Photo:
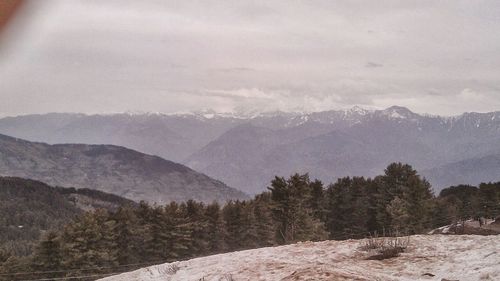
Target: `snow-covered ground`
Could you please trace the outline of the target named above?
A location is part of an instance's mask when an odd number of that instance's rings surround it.
[[[465,228],[463,222],[458,222],[454,224],[448,225],[432,230],[427,234],[500,234],[500,222],[490,219],[485,219],[482,225],[476,220],[469,220],[465,221]]]
[[[150,281],[183,280],[193,281],[202,280],[237,280],[358,280],[500,280],[500,236],[450,235],[419,235],[410,237],[410,244],[406,252],[395,258],[379,261],[365,259],[370,254],[358,248],[366,242],[362,240],[333,241],[317,242],[307,242],[284,246],[257,249],[210,256],[184,261],[154,266],[102,279],[107,281],[138,280]]]

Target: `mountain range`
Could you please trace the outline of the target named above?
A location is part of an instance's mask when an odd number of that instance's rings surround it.
[[[183,165],[166,160],[159,157],[145,154],[123,147],[111,145],[63,144],[52,145],[38,142],[32,142],[0,134],[0,175],[26,178],[39,180],[51,185],[68,187],[87,188],[115,194],[138,202],[142,200],[161,204],[172,201],[185,201],[191,199],[206,202],[218,201],[223,202],[233,199],[246,199],[247,195],[205,175],[197,172]]]
[[[90,115],[66,113],[57,113],[0,118],[0,133],[35,141],[62,143],[111,144],[123,146],[185,164],[191,168],[250,194],[254,194],[264,190],[275,175],[286,176],[295,172],[309,172],[311,176],[329,182],[343,176],[373,176],[380,173],[389,163],[399,161],[411,164],[429,180],[436,190],[455,184],[476,184],[482,181],[500,181],[500,112],[480,113],[467,113],[452,117],[434,116],[415,113],[404,107],[395,106],[382,110],[367,110],[359,107],[343,110],[308,113],[273,112],[248,117],[208,112],[169,115],[163,114],[128,114]]]

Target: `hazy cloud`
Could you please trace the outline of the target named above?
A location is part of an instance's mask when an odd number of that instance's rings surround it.
[[[254,71],[256,70],[251,68],[245,67],[233,67],[229,68],[224,68],[214,69],[215,71],[226,72],[241,72]]]
[[[24,13],[24,22],[17,21],[0,43],[0,114],[7,115],[54,111],[99,112],[144,111],[174,112],[212,108],[219,111],[250,110],[300,110],[313,111],[349,107],[355,105],[382,107],[398,104],[420,112],[439,114],[455,114],[464,111],[491,111],[500,109],[500,32],[500,1],[216,1],[48,0],[30,2]]]
[[[371,62],[367,62],[365,66],[369,68],[374,68],[383,67],[383,65],[378,63]]]
[[[484,96],[468,88],[464,89],[463,89],[459,95],[458,93],[458,97],[463,100],[466,101],[480,101],[484,99]]]

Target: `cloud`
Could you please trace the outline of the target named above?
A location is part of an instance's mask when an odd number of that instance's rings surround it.
[[[10,115],[52,111],[111,112],[132,110],[169,112],[194,110],[210,107],[216,110],[235,110],[239,108],[326,110],[360,105],[381,107],[399,104],[421,112],[452,114],[473,110],[482,111],[494,109],[499,104],[500,64],[499,2],[400,1],[365,2],[349,1],[233,1],[229,3],[217,1],[83,1],[46,0],[29,2],[33,8],[25,21],[12,30],[17,36],[8,38],[8,48],[0,48],[0,113]]]
[[[365,66],[365,67],[370,68],[374,68],[383,67],[383,65],[378,63],[372,62],[367,62]]]
[[[299,111],[308,112],[329,110],[332,109],[338,109],[342,103],[342,98],[337,95],[331,94],[327,95],[311,94],[295,94],[287,90],[265,90],[254,88],[249,89],[243,88],[231,90],[207,90],[206,93],[209,96],[217,96],[226,99],[227,103],[232,105],[234,112],[278,111],[290,112]]]
[[[246,72],[255,71],[255,69],[247,67],[231,67],[227,68],[218,68],[213,70],[215,71],[229,73],[233,73]]]
[[[475,102],[484,100],[484,96],[479,93],[476,92],[471,89],[467,88],[465,88],[457,95],[459,99],[461,99],[465,101],[466,102],[474,101]]]
[[[432,88],[427,90],[427,95],[434,96],[443,96],[443,94],[440,90]]]

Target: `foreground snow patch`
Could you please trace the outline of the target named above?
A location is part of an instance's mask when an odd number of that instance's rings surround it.
[[[364,240],[330,241],[312,243],[307,242],[284,246],[264,248],[230,253],[198,258],[186,261],[158,265],[102,279],[107,281],[130,280],[152,281],[179,280],[195,281],[200,280],[314,280],[446,280],[500,280],[500,236],[448,235],[421,235],[411,236],[409,249],[399,257],[381,261],[365,260],[368,254],[358,248],[364,244]]]
[[[449,225],[434,229],[427,234],[483,234],[481,235],[490,234],[488,235],[500,234],[500,222],[495,221],[487,218],[482,226],[477,220],[468,220],[463,223],[459,222]]]

